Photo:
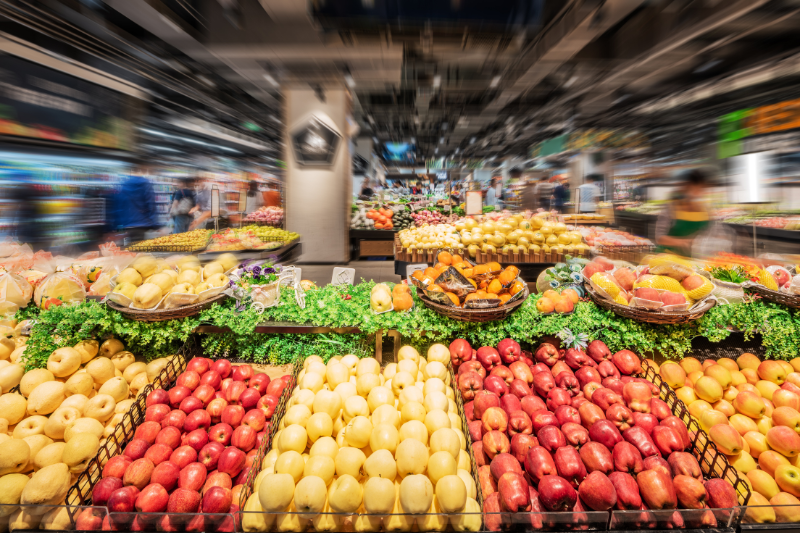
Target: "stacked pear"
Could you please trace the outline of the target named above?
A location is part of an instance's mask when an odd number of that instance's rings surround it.
[[[130,409],[138,392],[162,370],[168,359],[155,360],[149,364],[135,361],[135,357],[119,340],[111,338],[101,344],[95,340],[84,340],[72,347],[60,347],[49,356],[46,367],[25,372],[24,359],[25,343],[10,352],[7,340],[0,342],[0,450],[0,505],[0,529],[73,529],[65,508],[44,509],[39,513],[33,512],[30,507],[12,507],[18,505],[63,505],[68,489],[98,451],[100,447],[114,432],[124,413]]]
[[[744,353],[735,360],[726,358],[701,362],[693,357],[685,358],[678,363],[668,362],[660,366],[659,373],[664,381],[675,389],[678,397],[687,404],[690,413],[751,487],[752,493],[746,519],[751,522],[796,522],[800,521],[800,425],[800,357],[789,362],[774,360],[761,361],[754,354]]]
[[[326,364],[317,355],[307,358],[273,442],[273,449],[266,455],[252,495],[247,502],[244,515],[242,526],[245,531],[266,531],[270,529],[301,531],[310,526],[319,531],[351,528],[356,531],[409,530],[416,524],[420,531],[440,531],[451,525],[456,531],[478,531],[481,527],[481,510],[476,500],[477,488],[470,472],[470,461],[447,365],[450,358],[448,347],[434,344],[423,358],[413,347],[405,346],[399,350],[398,361],[382,369],[374,358],[359,359],[353,355],[334,357]]]

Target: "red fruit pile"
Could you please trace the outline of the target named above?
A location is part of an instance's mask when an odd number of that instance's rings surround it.
[[[93,505],[107,507],[123,523],[103,524],[103,528],[139,530],[155,529],[170,531],[175,524],[149,524],[146,520],[171,521],[170,515],[150,519],[134,513],[238,513],[239,496],[251,468],[261,466],[253,464],[262,441],[269,432],[270,422],[282,393],[292,383],[289,374],[271,381],[267,374],[257,373],[248,365],[232,366],[229,361],[193,358],[170,391],[158,389],[151,392],[146,399],[145,421],[138,427],[123,453],[110,459],[104,467],[101,480],[95,485],[92,494]],[[92,527],[97,519],[93,514],[86,514],[87,524],[78,524]]]
[[[486,513],[574,511],[576,521],[586,520],[585,511],[730,508],[738,505],[737,495],[729,482],[715,478],[704,482],[698,460],[685,450],[691,445],[687,427],[658,396],[658,388],[647,380],[631,376],[641,370],[640,357],[626,349],[613,354],[601,340],[592,341],[585,350],[575,349],[560,350],[548,343],[541,344],[534,354],[523,352],[517,342],[505,338],[496,348],[484,346],[474,351],[463,338],[450,344],[451,361],[457,374],[457,385],[462,396],[479,477]],[[697,513],[697,527],[717,527],[714,513],[710,511]],[[502,515],[487,515],[487,526],[491,531],[505,528]],[[675,528],[685,527],[683,516],[676,512],[663,527]],[[639,527],[649,527],[648,513],[642,513]]]

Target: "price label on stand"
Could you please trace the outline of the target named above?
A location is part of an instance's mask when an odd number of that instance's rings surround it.
[[[216,218],[220,216],[220,202],[219,189],[213,188],[211,191],[211,217]]]
[[[483,196],[481,191],[469,191],[466,193],[465,208],[465,213],[468,215],[478,215],[482,214],[483,202]]]

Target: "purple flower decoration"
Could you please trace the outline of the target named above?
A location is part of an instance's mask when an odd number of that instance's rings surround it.
[[[268,267],[263,270],[264,275],[275,274],[276,272],[276,270],[275,269],[271,267]]]
[[[259,266],[255,266],[252,268],[252,272],[253,276],[257,276],[261,275],[261,269]]]

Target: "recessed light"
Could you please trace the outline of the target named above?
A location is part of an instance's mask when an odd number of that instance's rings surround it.
[[[492,87],[493,88],[498,86],[501,79],[501,75],[497,75],[493,77],[490,83],[490,87]]]
[[[441,84],[441,75],[438,75],[438,74],[433,77],[433,86],[434,88],[438,88]]]

